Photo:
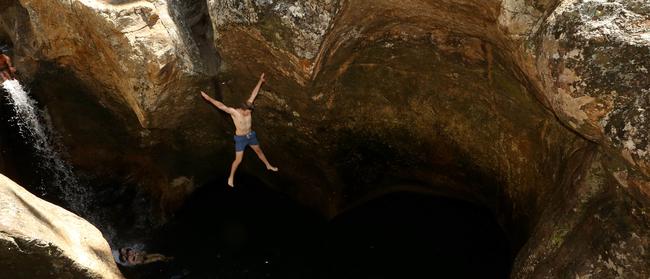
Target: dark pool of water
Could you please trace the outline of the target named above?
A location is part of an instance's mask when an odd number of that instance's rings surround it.
[[[199,189],[169,224],[150,242],[150,250],[176,257],[174,261],[133,268],[122,268],[128,278],[362,278],[507,278],[511,259],[506,238],[487,209],[460,201],[409,193],[390,194],[345,213],[330,221],[324,219],[315,212],[300,206],[285,196],[267,189],[251,178],[241,178],[239,187],[231,190],[220,183],[212,183]]]
[[[201,187],[168,225],[151,236],[148,231],[139,236],[130,233],[146,231],[134,229],[146,211],[138,209],[140,216],[125,214],[135,207],[124,201],[139,200],[139,195],[126,187],[103,187],[116,193],[101,194],[105,203],[97,206],[119,213],[115,222],[125,238],[148,239],[148,250],[175,257],[175,261],[122,269],[127,278],[308,278],[356,279],[371,278],[507,278],[511,260],[507,239],[487,209],[460,201],[408,193],[398,193],[385,196],[343,214],[332,220],[326,220],[318,214],[267,188],[253,178],[243,176],[237,181],[241,184],[235,189],[226,188],[222,180]],[[35,193],[47,178],[47,173],[39,168],[31,145],[18,134],[14,123],[9,120],[13,115],[12,108],[5,102],[1,102],[0,112],[0,170]],[[51,192],[44,198],[61,205],[60,193]]]

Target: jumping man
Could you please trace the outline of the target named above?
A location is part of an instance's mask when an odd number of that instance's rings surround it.
[[[232,164],[229,178],[228,179],[228,184],[230,187],[234,187],[234,175],[238,166],[242,161],[244,149],[249,145],[265,165],[268,170],[274,171],[278,171],[278,169],[270,164],[264,154],[260,147],[255,133],[252,129],[252,119],[253,103],[263,83],[266,81],[263,73],[260,78],[249,99],[238,108],[229,107],[218,101],[208,96],[205,92],[201,91],[202,97],[214,105],[214,106],[227,113],[232,117],[236,130],[234,138],[235,142],[235,158]]]

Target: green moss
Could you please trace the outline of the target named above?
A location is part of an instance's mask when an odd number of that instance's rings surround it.
[[[551,249],[556,249],[560,247],[564,242],[565,238],[569,231],[568,229],[559,229],[554,231],[550,238],[550,241]]]

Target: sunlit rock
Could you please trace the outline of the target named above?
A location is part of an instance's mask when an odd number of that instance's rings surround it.
[[[0,267],[3,277],[10,278],[123,278],[115,263],[109,246],[99,230],[85,220],[62,208],[38,198],[4,176],[0,174]]]
[[[174,127],[178,118],[162,112],[166,109],[173,109],[179,113],[187,113],[194,101],[187,97],[193,88],[195,92],[199,83],[206,79],[207,67],[198,56],[198,48],[184,23],[176,20],[174,11],[166,1],[128,1],[124,3],[111,3],[121,1],[38,1],[26,0],[19,3],[29,16],[29,26],[32,36],[29,41],[32,46],[15,45],[23,59],[52,61],[59,65],[70,69],[81,79],[90,84],[103,103],[116,102],[118,106],[126,106],[129,112],[134,114],[143,128],[167,128]]]

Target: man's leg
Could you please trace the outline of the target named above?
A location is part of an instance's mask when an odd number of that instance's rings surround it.
[[[266,166],[268,170],[277,171],[278,171],[278,168],[271,165],[268,161],[264,154],[259,145],[251,145],[249,146],[253,149],[260,159]]]
[[[165,255],[159,254],[146,254],[144,260],[144,264],[146,264],[161,261],[166,261],[171,260],[174,258],[163,256]]]
[[[234,187],[234,176],[238,166],[241,162],[243,158],[243,151],[237,151],[236,154],[235,158],[232,164],[229,178],[228,179],[228,184],[230,187]]]

